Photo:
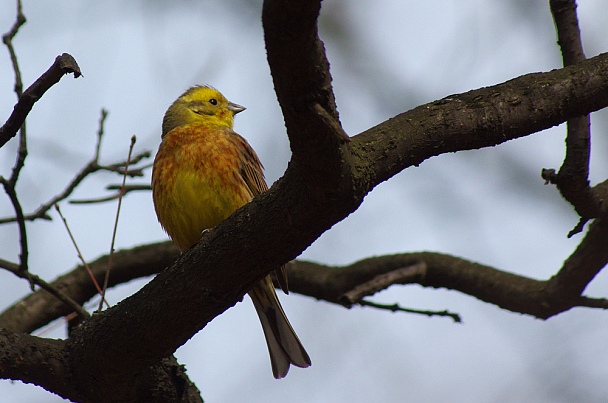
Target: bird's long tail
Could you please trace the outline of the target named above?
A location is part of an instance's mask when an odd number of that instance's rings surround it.
[[[255,285],[249,292],[261,322],[268,347],[273,374],[276,379],[284,378],[289,371],[290,364],[303,368],[310,367],[311,361],[308,355],[290,324],[282,308],[278,299],[270,276],[266,276],[265,278]]]

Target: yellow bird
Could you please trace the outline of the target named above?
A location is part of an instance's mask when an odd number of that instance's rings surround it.
[[[263,167],[256,154],[245,139],[233,131],[233,116],[246,108],[230,102],[218,91],[208,86],[195,86],[186,91],[168,109],[164,117],[162,127],[162,140],[154,162],[152,177],[153,200],[157,216],[162,226],[183,252],[198,242],[203,230],[214,227],[254,197],[268,190],[263,174]],[[287,375],[291,363],[302,368],[311,366],[310,359],[290,324],[279,302],[270,276],[267,276],[251,289],[249,293],[261,322],[268,347],[274,377],[278,379]],[[282,286],[287,283],[285,269],[278,269],[277,275]]]

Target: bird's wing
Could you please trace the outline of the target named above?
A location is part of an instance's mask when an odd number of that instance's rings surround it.
[[[240,162],[241,160],[240,174],[254,196],[258,195],[268,190],[268,187],[265,181],[263,171],[263,166],[255,152],[245,139],[236,133],[233,132],[231,137],[241,154]]]
[[[232,137],[241,153],[241,162],[240,173],[243,179],[254,196],[261,194],[268,190],[268,187],[265,180],[263,172],[263,166],[254,150],[243,137],[234,132]],[[288,284],[286,266],[284,265],[274,271],[280,287],[288,295]]]

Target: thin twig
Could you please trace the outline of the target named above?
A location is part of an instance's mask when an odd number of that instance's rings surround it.
[[[103,302],[105,299],[105,293],[108,286],[112,262],[112,258],[114,253],[114,247],[121,206],[123,197],[121,196],[124,194],[121,190],[121,194],[118,199],[118,203],[114,225],[109,255],[108,258],[108,263],[105,277],[102,292],[102,299],[100,302],[98,310],[101,310],[103,306]],[[136,136],[132,135],[127,160],[125,165],[124,170],[123,180],[121,188],[124,189],[128,172],[129,162],[130,164],[133,149],[136,142]]]
[[[102,302],[105,302],[107,307],[110,307],[103,297],[103,293],[101,288],[98,283],[90,267],[85,260],[69,227],[68,223],[66,219],[63,215],[58,204],[55,204],[55,208],[60,217],[63,222],[67,232],[71,240],[79,258],[87,271],[92,281],[100,296],[102,296]]]
[[[448,317],[452,318],[455,323],[462,323],[462,320],[459,314],[450,312],[446,310],[441,311],[419,310],[407,308],[402,307],[397,304],[384,304],[373,302],[366,300],[362,300],[357,303],[362,306],[367,306],[375,308],[384,310],[388,310],[392,312],[404,312],[425,315],[429,317],[436,316]]]
[[[109,196],[92,199],[86,199],[70,200],[69,203],[74,204],[93,204],[105,202],[115,200],[131,192],[136,191],[150,191],[152,187],[148,184],[133,184],[129,185],[125,185],[123,188],[121,185],[110,185],[105,188],[108,190],[118,190],[118,192],[114,194]]]
[[[18,32],[20,27],[26,23],[26,19],[23,13],[21,1],[17,0],[17,14],[15,23],[9,32],[3,35],[3,43],[6,45],[9,52],[15,77],[15,82],[14,89],[18,100],[23,94],[23,83],[19,65],[15,50],[13,46],[12,41]],[[27,154],[27,145],[26,124],[24,120],[20,127],[19,140],[19,144],[16,161],[11,173],[10,182],[15,187],[19,175],[24,165]]]
[[[133,169],[127,170],[125,166],[125,161],[120,163],[105,165],[101,166],[101,169],[111,172],[116,172],[121,174],[126,173],[127,176],[132,177],[140,177],[144,175],[143,170],[148,168],[152,166],[152,164],[148,164],[141,167],[137,169]],[[130,165],[136,164],[142,160],[150,157],[151,155],[150,151],[145,151],[141,153],[133,156],[129,164]]]
[[[68,323],[72,320],[79,316],[76,312],[72,312],[64,317],[64,319],[60,321],[57,321],[53,324],[45,328],[41,331],[32,333],[33,336],[42,337],[46,334],[49,333],[59,327],[64,325],[64,323]]]
[[[10,177],[8,180],[0,176],[0,180],[10,200],[15,212],[15,217],[18,224],[20,249],[19,260],[19,271],[29,280],[31,289],[34,292],[34,284],[28,272],[28,246],[26,226],[22,207],[15,189],[16,184],[20,173],[24,165],[27,154],[27,140],[25,122],[24,120],[20,126],[19,145],[17,153],[17,157]],[[17,0],[17,14],[15,22],[10,31],[3,35],[2,39],[9,52],[15,77],[15,82],[14,89],[18,99],[23,95],[23,86],[19,63],[12,42],[20,27],[27,21],[22,11],[22,5],[20,0]]]
[[[72,309],[83,319],[87,319],[90,315],[84,308],[63,292],[54,286],[48,283],[36,275],[28,272],[23,272],[20,267],[9,262],[2,260],[0,262],[0,266],[20,278],[24,278],[48,292]]]
[[[15,190],[14,184],[0,176],[0,180],[14,208],[18,225],[19,233],[20,252],[19,257],[19,271],[25,275],[28,273],[28,256],[29,258],[27,233],[22,208]],[[29,279],[32,291],[34,291],[34,284],[30,277],[25,276]]]
[[[108,114],[108,111],[104,108],[101,109],[101,114],[99,122],[99,128],[97,134],[97,140],[95,149],[95,153],[93,161],[99,162],[100,154],[102,140],[105,130],[105,122],[107,118]]]
[[[6,269],[7,270],[11,272],[19,271],[19,264],[2,259],[0,259],[0,268]]]
[[[152,189],[150,184],[131,184],[129,185],[125,185],[124,190],[126,191],[124,192],[135,191],[151,191],[151,188]],[[109,185],[105,187],[108,190],[120,190],[121,186],[119,185]]]
[[[349,307],[360,302],[364,297],[372,295],[387,288],[392,285],[409,283],[415,281],[420,278],[425,276],[427,268],[426,263],[421,261],[380,274],[365,282],[354,287],[350,290],[344,293],[339,299],[342,304]]]
[[[4,34],[2,38],[4,43],[8,49],[15,74],[15,85],[14,90],[19,98],[22,95],[23,87],[20,70],[18,65],[18,61],[12,44],[12,40],[16,35],[21,26],[23,26],[27,21],[25,16],[22,11],[22,5],[21,0],[17,0],[17,12],[16,21],[8,32]]]
[[[93,159],[86,164],[66,186],[63,191],[38,207],[34,212],[24,215],[24,221],[33,221],[39,219],[51,220],[53,218],[48,215],[48,211],[57,203],[69,197],[80,183],[88,176],[96,172],[101,171],[118,172],[124,175],[125,171],[130,176],[143,176],[143,171],[144,167],[134,170],[125,170],[126,161],[105,166],[99,164],[100,150],[104,132],[104,126],[108,113],[105,109],[102,109],[99,124],[99,129],[97,133],[97,141],[95,145],[95,151]],[[132,158],[130,164],[133,164],[150,157],[151,154],[148,150],[137,155]],[[17,221],[17,216],[0,218],[0,224],[11,223]]]
[[[89,175],[101,171],[107,171],[118,172],[118,169],[106,169],[106,167],[98,165],[96,161],[90,161],[68,184],[63,191],[38,207],[34,212],[24,215],[24,219],[27,221],[32,221],[39,219],[51,220],[51,217],[47,214],[53,205],[69,197],[80,183]],[[0,219],[0,224],[10,223],[16,221],[16,217],[5,217]],[[121,168],[121,174],[127,173],[127,175],[139,176],[139,170],[130,170],[128,172]],[[150,157],[150,152],[144,152],[134,157],[139,160]],[[123,163],[113,165],[123,165],[127,162],[121,162]]]

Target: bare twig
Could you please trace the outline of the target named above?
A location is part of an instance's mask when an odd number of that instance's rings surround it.
[[[548,282],[548,291],[552,292],[558,300],[556,303],[571,304],[575,304],[581,296],[587,286],[608,263],[608,230],[608,217],[600,216],[591,223],[588,230],[583,239],[572,254],[567,258],[562,267]]]
[[[96,279],[90,267],[87,263],[83,256],[71,231],[69,227],[68,223],[66,219],[63,215],[58,204],[55,204],[55,208],[60,217],[63,222],[67,232],[72,242],[75,249],[80,260],[87,271],[93,283],[99,294],[102,298],[102,303],[105,302],[107,307],[110,307],[103,297],[103,292]]]
[[[56,57],[55,61],[48,70],[44,73],[21,95],[12,113],[6,122],[0,129],[0,148],[13,137],[14,137],[34,105],[50,87],[57,83],[66,74],[73,73],[75,78],[82,75],[76,62],[71,55],[65,53]]]
[[[10,181],[0,176],[0,180],[14,208],[18,225],[19,231],[20,254],[19,255],[19,271],[27,277],[28,269],[28,244],[26,227],[22,208],[15,190],[14,184]],[[31,290],[34,291],[34,284],[30,278],[29,278]]]
[[[382,290],[387,289],[390,285],[412,283],[417,278],[423,278],[426,273],[426,264],[423,262],[416,262],[416,263],[380,274],[370,280],[358,285],[340,297],[340,302],[348,307],[360,303],[364,297],[372,295]]]
[[[447,311],[448,310],[439,311],[423,310],[419,310],[408,308],[402,307],[397,304],[384,304],[373,302],[366,300],[362,300],[357,303],[362,306],[367,306],[383,310],[388,310],[392,312],[404,312],[416,314],[425,315],[429,317],[435,316],[448,317],[452,318],[455,323],[462,323],[462,320],[459,314]]]
[[[105,130],[105,122],[107,118],[108,114],[108,112],[105,108],[101,108],[101,115],[99,121],[99,126],[97,134],[97,139],[93,161],[99,161],[101,148],[102,140]]]
[[[22,5],[20,0],[17,0],[17,13],[16,20],[10,31],[3,35],[3,41],[9,52],[15,77],[14,92],[15,90],[18,99],[23,95],[23,84],[19,65],[15,50],[12,43],[13,38],[15,37],[21,26],[25,24],[26,19],[22,11]],[[18,179],[18,177],[24,165],[27,154],[27,140],[25,121],[21,124],[19,139],[19,144],[16,161],[9,180],[11,185],[14,187]]]
[[[125,193],[132,191],[151,191],[151,185],[149,184],[132,184],[128,185],[125,185],[124,188]],[[109,185],[105,188],[108,190],[120,190],[121,186],[119,185]]]
[[[102,291],[102,298],[100,302],[98,310],[101,310],[103,306],[103,302],[105,299],[105,293],[108,286],[110,274],[112,263],[112,259],[114,252],[114,247],[121,206],[124,193],[121,189],[120,195],[118,199],[118,203],[114,225],[107,268],[103,286]],[[128,172],[129,163],[130,163],[134,146],[136,142],[136,136],[132,135],[128,155],[126,163],[124,167],[124,171],[123,180],[121,188],[124,189],[125,184]]]
[[[48,283],[36,275],[31,273],[22,271],[20,267],[2,260],[0,263],[0,267],[1,267],[13,273],[18,277],[26,279],[49,293],[62,302],[79,315],[83,319],[90,317],[87,311],[80,305],[58,288],[53,285]]]
[[[123,187],[120,185],[110,185],[105,188],[108,190],[117,190],[119,191],[109,196],[92,199],[86,199],[70,200],[69,203],[74,204],[93,204],[105,202],[115,200],[131,192],[136,191],[150,191],[152,187],[148,184],[132,184],[130,185],[126,185]]]
[[[17,0],[17,12],[16,21],[8,32],[4,34],[2,38],[4,43],[8,49],[15,74],[15,85],[14,89],[18,97],[22,96],[23,87],[20,70],[18,65],[18,61],[12,44],[12,40],[16,35],[21,26],[26,23],[26,18],[22,11],[22,5],[21,0]]]
[[[101,170],[102,169],[109,172],[116,172],[120,174],[125,174],[130,177],[140,177],[144,175],[143,170],[150,168],[153,164],[148,164],[136,169],[132,169],[128,170],[125,167],[125,161],[120,163],[105,165],[101,166]],[[145,151],[132,157],[129,165],[132,165],[138,163],[142,160],[150,157],[151,153],[149,151]]]
[[[569,232],[568,238],[582,231],[586,222],[590,219],[597,217],[601,209],[601,202],[589,186],[590,133],[589,122],[589,114],[571,119],[567,122],[568,131],[566,142],[566,155],[558,174],[553,170],[542,170],[542,177],[548,182],[555,184],[564,198],[573,206],[581,218],[576,226]],[[575,64],[585,60],[576,10],[576,0],[550,0],[550,6],[558,36],[558,42],[561,48],[564,66]]]
[[[45,328],[39,332],[33,332],[32,334],[33,336],[42,337],[46,334],[47,334],[58,328],[66,323],[68,323],[72,320],[78,318],[78,314],[75,313],[77,312],[73,312],[67,315],[66,315],[62,321],[58,321],[51,325]]]
[[[19,271],[19,264],[2,259],[0,259],[0,268],[2,268],[6,269],[11,272],[18,271]]]
[[[25,159],[27,155],[27,147],[25,121],[21,126],[17,156],[15,163],[12,170],[11,176],[8,180],[0,176],[0,180],[13,206],[19,230],[20,243],[19,266],[19,272],[28,278],[32,292],[34,289],[34,284],[28,272],[28,248],[27,233],[21,205],[15,189],[19,174],[24,165]],[[2,38],[9,52],[15,77],[15,82],[14,89],[19,99],[23,94],[23,85],[17,57],[12,42],[20,27],[27,21],[22,11],[22,5],[20,0],[17,0],[17,14],[15,22],[12,27]]]
[[[24,165],[27,154],[27,140],[25,122],[20,125],[19,148],[18,146],[17,157],[10,178],[0,177],[0,182],[8,196],[15,212],[15,217],[18,224],[20,249],[19,260],[19,272],[29,280],[31,289],[34,292],[34,283],[28,272],[28,246],[26,226],[22,207],[15,189],[16,184],[20,173]],[[15,77],[15,82],[14,89],[19,99],[22,95],[23,87],[20,69],[15,51],[12,42],[19,29],[27,21],[22,11],[22,5],[20,0],[17,0],[17,16],[14,24],[10,31],[3,35],[3,42],[7,46],[11,60]]]
[[[33,221],[39,219],[51,220],[52,219],[47,213],[55,204],[69,197],[80,183],[88,176],[98,171],[102,171],[117,172],[123,175],[126,171],[129,176],[142,176],[144,167],[134,170],[125,170],[126,161],[105,166],[99,164],[100,150],[104,132],[104,124],[108,114],[106,110],[102,108],[97,137],[97,141],[95,147],[95,154],[92,160],[85,165],[60,193],[38,207],[34,212],[24,215],[24,220],[29,221]],[[151,154],[148,150],[137,155],[132,158],[130,164],[133,164],[150,157]],[[17,217],[0,218],[0,224],[10,223],[17,221]]]
[[[110,279],[109,287],[125,283],[137,278],[155,275],[173,263],[180,254],[179,250],[172,242],[163,242],[153,246],[148,245],[128,250],[114,252],[112,275]],[[0,328],[8,328],[14,331],[30,333],[46,325],[57,318],[70,314],[72,310],[45,292],[37,291],[16,302],[0,314]],[[89,277],[84,267],[81,265],[52,281],[52,285],[61,290],[77,302],[86,306],[88,301],[98,294]],[[106,255],[88,263],[98,282],[102,284],[107,266],[108,256]],[[0,267],[7,267],[17,271],[17,264],[0,259]],[[97,309],[97,301],[94,305]]]

